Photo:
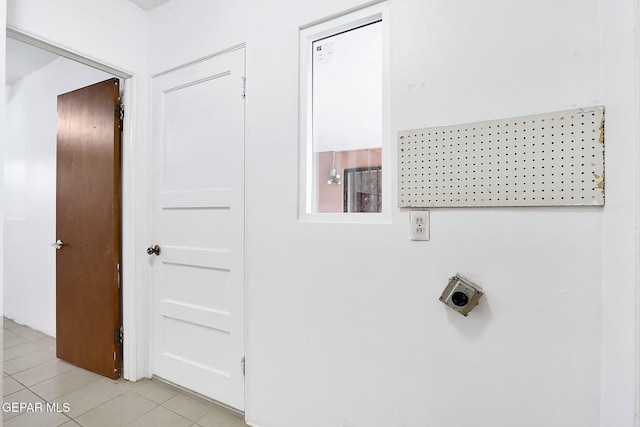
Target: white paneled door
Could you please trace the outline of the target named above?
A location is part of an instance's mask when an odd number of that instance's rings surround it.
[[[237,49],[155,77],[153,85],[153,137],[155,152],[153,235],[155,240],[148,250],[153,271],[152,369],[155,375],[240,410],[244,409],[243,357],[244,353],[244,55],[244,49]]]

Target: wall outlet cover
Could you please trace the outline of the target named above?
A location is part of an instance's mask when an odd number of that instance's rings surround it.
[[[425,210],[415,210],[410,212],[411,240],[416,241],[428,241],[430,238],[430,215],[429,211]]]

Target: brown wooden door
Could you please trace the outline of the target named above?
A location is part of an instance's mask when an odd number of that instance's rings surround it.
[[[75,365],[111,378],[119,378],[121,370],[121,344],[116,332],[121,329],[119,280],[120,246],[120,199],[121,131],[119,81],[115,78],[58,96],[56,229],[57,239],[63,243],[56,252],[56,309],[57,357]]]

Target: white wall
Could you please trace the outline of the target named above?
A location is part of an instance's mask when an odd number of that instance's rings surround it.
[[[5,122],[5,105],[0,102],[0,193],[2,192],[4,184],[3,174],[4,164]],[[6,80],[6,35],[4,32],[0,37],[0,79]],[[2,278],[3,274],[3,262],[4,248],[0,244],[0,308],[3,304],[3,288],[4,286]],[[0,26],[4,27],[6,23],[6,13],[0,13]],[[6,0],[0,0],[0,12],[6,11]],[[3,217],[4,205],[2,198],[0,196],[0,217]],[[5,88],[0,84],[0,100],[5,97]],[[0,241],[2,241],[4,232],[4,227],[0,221]],[[1,331],[0,337],[3,341],[3,331]]]
[[[403,128],[451,124],[602,103],[607,105],[607,206],[603,209],[433,209],[431,242],[409,242],[407,212],[394,208],[392,225],[339,225],[305,224],[297,222],[298,27],[358,4],[359,0],[285,1],[173,0],[150,13],[149,71],[154,73],[245,41],[247,45],[247,379],[246,418],[260,427],[317,426],[573,426],[632,427],[634,418],[635,343],[635,235],[636,106],[633,37],[635,12],[633,0],[544,0],[533,2],[391,0],[392,135]],[[69,0],[9,0],[8,25],[103,61],[143,74],[146,61],[145,19],[124,0],[112,2]],[[462,272],[485,287],[486,297],[468,318],[461,318],[436,301],[449,275]],[[137,173],[146,174],[144,129],[137,153]],[[134,298],[144,303],[144,270],[135,273],[139,283]],[[145,193],[137,188],[140,206],[145,206]],[[135,233],[143,251],[144,230]],[[137,90],[143,94],[147,86],[143,79]],[[145,364],[143,356],[131,363]]]
[[[56,239],[56,163],[57,95],[62,94],[113,77],[103,72],[64,58],[58,58],[53,62],[15,83],[7,88],[6,120],[7,137],[5,156],[5,213],[3,246],[5,250],[4,291],[4,315],[54,337],[56,332],[55,313],[55,249],[50,246]]]
[[[97,61],[134,74],[146,70],[146,16],[144,11],[127,0],[111,0],[106,2],[97,0],[58,0],[54,2],[45,0],[7,0],[7,27],[14,29]]]
[[[613,177],[606,208],[433,209],[430,243],[409,242],[408,212],[394,207],[392,225],[338,225],[301,223],[297,220],[298,144],[298,27],[360,4],[357,0],[229,2],[197,0],[173,0],[150,13],[150,72],[158,72],[241,42],[247,41],[246,163],[247,178],[247,344],[246,419],[259,427],[320,426],[601,426],[633,426],[633,392],[626,386],[615,407],[611,406],[623,370],[633,382],[635,365],[629,362],[635,350],[622,357],[602,345],[628,350],[635,333],[633,279],[614,272],[616,254],[605,247],[621,244],[621,251],[633,251],[626,236],[633,234],[633,207],[624,202],[633,186]],[[505,1],[391,0],[391,138],[398,130],[516,116],[613,102],[606,79],[612,76],[604,62],[613,43],[601,45],[601,35],[615,28],[615,17],[627,16],[632,1],[579,0],[522,2]],[[447,309],[437,299],[448,278],[459,271],[484,287],[486,294],[480,306],[466,319]],[[621,123],[628,114],[620,108],[634,93],[623,94],[621,82],[606,122]],[[635,148],[635,136],[622,126],[609,144]],[[617,290],[627,312],[620,314],[609,307],[607,285]],[[607,171],[618,169],[624,147],[607,160]],[[632,44],[626,18],[621,36]],[[614,369],[613,380],[603,380]]]
[[[603,0],[602,5],[602,47],[602,91],[603,103],[607,106],[606,119],[606,177],[607,197],[602,223],[603,231],[602,257],[603,261],[602,304],[603,337],[602,344],[602,393],[601,426],[640,426],[640,419],[634,415],[633,409],[640,410],[640,395],[637,395],[638,365],[640,358],[638,347],[640,330],[637,326],[638,318],[638,201],[638,174],[640,169],[638,159],[639,122],[638,87],[640,76],[638,72],[638,2],[631,0]]]

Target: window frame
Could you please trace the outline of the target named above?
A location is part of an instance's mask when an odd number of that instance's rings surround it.
[[[300,27],[299,50],[299,173],[298,218],[302,222],[347,223],[390,223],[392,198],[391,187],[392,165],[389,132],[390,109],[389,96],[389,27],[388,6],[386,2],[380,2],[375,4],[350,10]],[[313,199],[318,177],[313,172],[318,168],[314,165],[312,127],[312,92],[313,82],[312,77],[313,63],[312,46],[315,41],[343,32],[358,28],[381,20],[382,30],[382,164],[386,172],[382,174],[382,213],[324,212],[315,212]]]

